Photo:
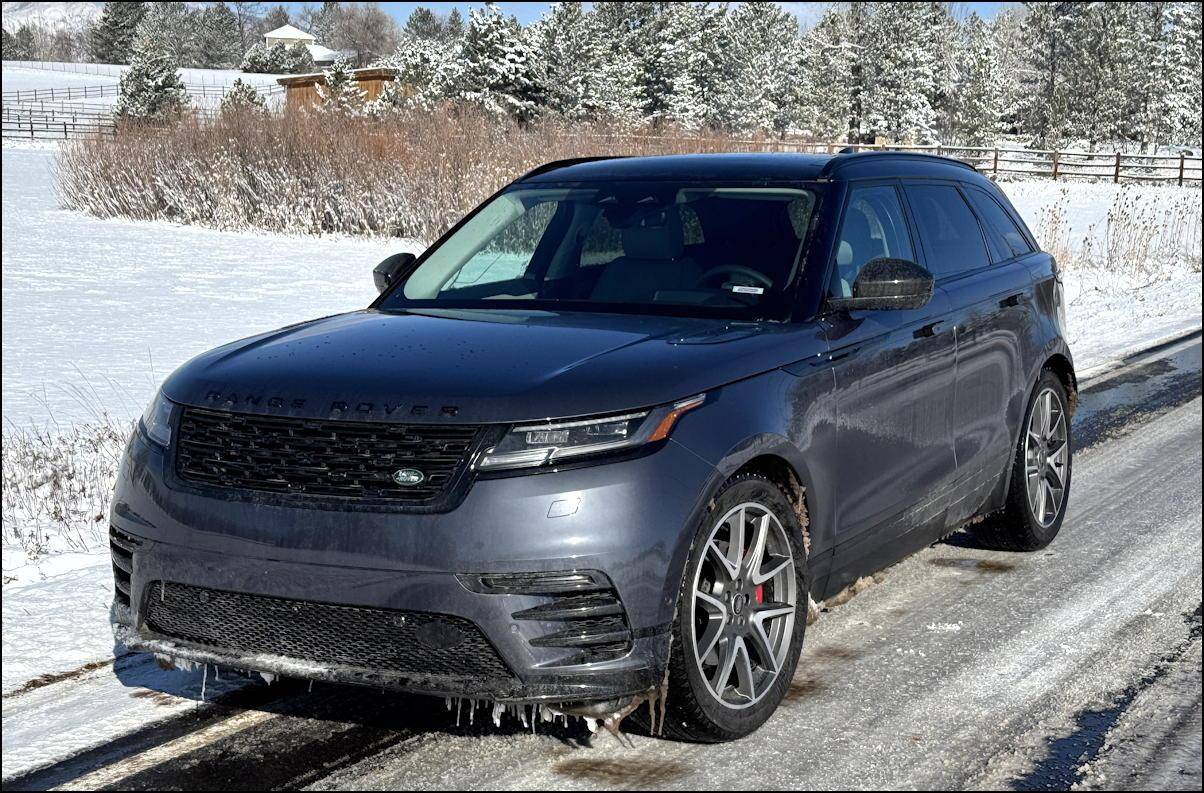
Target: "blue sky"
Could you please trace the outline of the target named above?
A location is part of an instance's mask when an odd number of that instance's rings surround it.
[[[385,2],[380,5],[403,25],[414,7],[425,6],[444,13],[456,6],[466,17],[468,9],[483,6],[483,2]],[[527,24],[538,19],[550,4],[545,2],[499,2],[499,6],[505,13],[515,15],[521,23]],[[960,15],[974,11],[984,18],[993,17],[1001,8],[1017,3],[993,2],[960,2],[955,4],[956,12]],[[779,4],[796,14],[805,24],[811,22],[820,15],[828,3],[784,2]],[[304,6],[304,3],[291,2],[283,4],[291,8]]]

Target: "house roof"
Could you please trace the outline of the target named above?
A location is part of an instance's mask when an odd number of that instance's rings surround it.
[[[316,37],[291,25],[287,24],[265,34],[265,38],[301,39],[309,41],[316,41]]]
[[[316,62],[333,61],[341,55],[340,51],[335,50],[316,44],[308,44],[306,45],[312,59]]]

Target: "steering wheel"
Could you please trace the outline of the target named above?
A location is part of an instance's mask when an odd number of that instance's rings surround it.
[[[698,279],[695,286],[702,287],[714,281],[718,276],[739,275],[748,278],[767,289],[772,288],[774,282],[770,277],[759,271],[748,267],[737,265],[724,265],[708,270]]]

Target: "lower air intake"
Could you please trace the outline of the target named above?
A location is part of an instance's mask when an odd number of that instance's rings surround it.
[[[145,615],[146,628],[158,636],[205,647],[224,655],[273,655],[324,666],[348,667],[406,676],[485,679],[493,681],[512,680],[514,676],[478,627],[468,619],[447,615],[310,602],[196,587],[157,580],[147,587]]]

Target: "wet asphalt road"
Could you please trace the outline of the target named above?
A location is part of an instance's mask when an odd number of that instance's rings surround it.
[[[719,746],[686,745],[635,735],[630,749],[604,733],[592,737],[580,726],[526,728],[511,718],[495,729],[485,708],[458,728],[442,701],[350,688],[289,683],[247,688],[177,719],[18,779],[6,780],[5,788],[96,787],[147,789],[310,787],[325,789],[472,788],[987,788],[1064,789],[1076,783],[1091,787],[1200,787],[1201,419],[1200,340],[1101,377],[1084,389],[1075,423],[1076,460],[1069,513],[1058,540],[1036,555],[979,550],[965,534],[933,546],[881,573],[873,585],[813,624],[788,699],[766,726],[746,740]]]

